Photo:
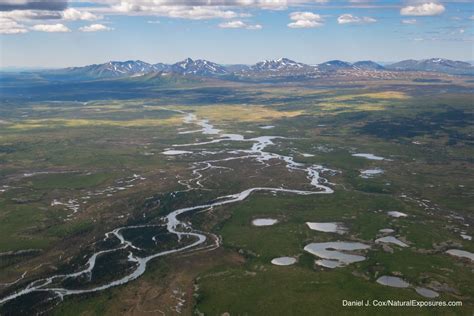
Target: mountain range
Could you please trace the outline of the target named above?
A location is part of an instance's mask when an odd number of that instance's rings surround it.
[[[421,60],[406,60],[383,66],[375,62],[369,60],[352,63],[339,60],[333,60],[315,65],[311,65],[298,62],[285,58],[261,61],[253,65],[222,65],[206,60],[189,58],[173,64],[158,63],[152,64],[138,60],[120,61],[111,61],[106,63],[89,65],[82,67],[74,67],[55,70],[46,70],[42,72],[59,78],[93,79],[134,77],[157,73],[174,74],[186,76],[217,77],[286,77],[293,76],[298,77],[307,76],[330,75],[334,73],[349,72],[355,73],[360,72],[395,72],[412,71],[437,72],[455,75],[474,75],[474,66],[466,62],[437,58]]]

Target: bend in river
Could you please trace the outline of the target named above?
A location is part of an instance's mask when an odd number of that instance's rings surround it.
[[[28,284],[21,289],[0,299],[0,305],[20,297],[35,292],[44,292],[61,299],[65,296],[101,291],[109,288],[127,283],[139,277],[146,271],[147,263],[155,258],[190,250],[196,250],[207,241],[207,237],[205,233],[195,231],[191,226],[179,220],[179,216],[185,213],[197,210],[204,210],[242,201],[255,192],[261,191],[287,193],[302,195],[321,194],[329,194],[334,192],[328,185],[328,181],[320,176],[320,172],[328,170],[318,165],[312,165],[308,166],[294,161],[293,157],[264,151],[267,146],[272,145],[274,140],[284,138],[277,136],[265,136],[247,139],[243,135],[235,134],[223,134],[206,120],[200,120],[193,114],[178,110],[171,110],[185,115],[183,122],[187,124],[196,124],[202,128],[188,133],[200,132],[206,135],[215,135],[219,137],[209,141],[198,143],[172,145],[175,147],[189,147],[227,141],[252,142],[252,147],[248,150],[224,151],[230,154],[241,153],[245,155],[237,157],[230,157],[218,160],[211,160],[193,163],[193,178],[180,183],[190,190],[194,189],[190,183],[194,180],[199,187],[203,187],[198,181],[201,177],[200,171],[210,168],[223,168],[212,163],[237,159],[254,159],[263,164],[272,159],[277,159],[285,162],[287,170],[304,172],[309,182],[315,189],[314,191],[267,187],[252,187],[237,193],[218,197],[211,202],[175,210],[163,218],[167,232],[177,237],[178,243],[185,238],[192,241],[183,246],[144,255],[143,250],[125,237],[124,232],[147,228],[158,228],[164,226],[160,224],[149,224],[119,227],[105,234],[104,242],[115,241],[115,246],[93,253],[82,270],[67,274],[60,274],[37,280]],[[87,276],[92,279],[93,272],[100,257],[121,252],[128,252],[127,261],[133,268],[128,270],[126,274],[104,284],[96,285],[86,284],[84,288],[68,287],[62,284],[64,281]],[[163,153],[169,155],[189,154],[193,152],[168,150]]]

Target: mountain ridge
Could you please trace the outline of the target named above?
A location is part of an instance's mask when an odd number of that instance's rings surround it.
[[[233,76],[239,77],[266,76],[270,77],[281,76],[305,76],[336,73],[342,71],[350,71],[354,72],[361,71],[370,72],[397,71],[395,72],[412,71],[437,72],[455,75],[474,75],[474,67],[471,63],[440,58],[434,58],[419,60],[409,59],[386,65],[382,65],[370,60],[357,61],[352,63],[340,60],[331,60],[315,65],[311,65],[295,61],[288,58],[283,58],[266,60],[250,65],[223,65],[203,59],[195,59],[187,58],[173,64],[159,63],[151,64],[140,60],[112,61],[101,64],[93,64],[80,67],[72,67],[54,70],[42,70],[60,76],[76,76],[80,78],[100,79],[105,78],[115,78],[137,76],[157,72],[172,73],[187,76],[191,75],[195,76],[210,77]]]

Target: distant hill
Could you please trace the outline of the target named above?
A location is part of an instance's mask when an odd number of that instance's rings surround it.
[[[353,65],[350,63],[339,60],[332,60],[319,64],[316,66],[318,70],[323,71],[329,71],[331,72],[341,70],[355,69]]]
[[[251,67],[251,66],[243,64],[232,64],[228,65],[223,66],[231,73],[237,73],[245,71],[248,71]]]
[[[419,71],[438,72],[451,74],[474,75],[474,66],[467,62],[459,61],[455,61],[447,59],[437,58],[431,58],[433,59],[417,60],[406,60],[402,61],[386,66],[387,69],[401,71]]]
[[[125,83],[146,86],[148,85],[165,87],[168,86],[173,86],[194,85],[209,82],[209,78],[204,77],[200,76],[188,75],[177,74],[171,72],[161,71],[159,72],[155,72],[129,77],[121,78],[116,80]]]
[[[381,65],[375,62],[371,61],[359,61],[352,64],[352,65],[358,69],[371,70],[383,70],[386,68]]]

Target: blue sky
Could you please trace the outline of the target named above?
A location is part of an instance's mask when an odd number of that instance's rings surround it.
[[[94,0],[90,2],[62,2],[63,0],[43,0],[35,5],[27,0],[0,0],[0,7],[0,67],[61,67],[105,62],[111,60],[138,59],[153,63],[160,62],[172,63],[187,57],[206,59],[221,63],[252,63],[265,59],[284,57],[311,64],[333,59],[352,61],[360,60],[391,61],[440,57],[462,60],[474,60],[474,5],[472,1],[390,0],[383,1],[345,0],[209,0]]]

